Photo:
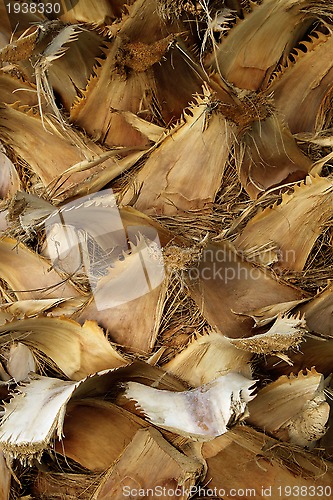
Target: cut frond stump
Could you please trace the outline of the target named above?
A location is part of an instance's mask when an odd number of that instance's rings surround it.
[[[228,431],[228,426],[242,418],[247,408],[247,404],[253,397],[251,388],[256,383],[237,373],[228,373],[217,378],[211,382],[192,390],[178,393],[152,388],[133,382],[128,382],[125,386],[125,397],[136,402],[136,406],[146,417],[151,423],[178,434],[199,441],[209,440]],[[169,409],[173,408],[172,414]]]
[[[140,491],[150,491],[147,497],[154,498],[154,492],[158,497],[160,492],[174,491],[174,495],[166,495],[170,498],[177,498],[186,499],[190,497],[188,493],[200,474],[202,467],[201,463],[182,454],[166,441],[156,429],[150,428],[139,430],[118,460],[106,473],[92,499],[97,500],[112,498],[121,500],[126,492],[134,488]],[[146,474],[149,469],[149,475]]]
[[[326,400],[324,392],[324,377],[313,369],[304,375],[301,371],[297,376],[283,376],[274,382],[259,390],[254,401],[248,405],[250,414],[249,420],[252,424],[279,438],[284,441],[289,441],[295,444],[308,447],[316,442],[325,434],[327,421],[329,416],[330,408]]]

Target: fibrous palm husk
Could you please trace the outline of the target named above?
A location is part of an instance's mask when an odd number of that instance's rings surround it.
[[[63,53],[60,58],[50,58],[48,52],[49,46],[54,40],[50,39],[49,32],[70,31],[62,23],[56,22],[44,23],[42,30],[35,29],[35,36],[32,40],[29,32],[5,48],[3,57],[10,60],[1,70],[1,97],[3,102],[9,104],[19,100],[21,104],[34,105],[43,98],[43,92],[48,91],[48,97],[54,101],[54,92],[68,111],[77,95],[77,90],[84,87],[86,81],[90,75],[97,56],[102,54],[100,47],[103,43],[103,38],[95,32],[76,29],[78,39],[76,44],[66,45]],[[16,91],[11,96],[10,89],[20,81]],[[63,45],[70,42],[70,37],[63,36],[62,41]],[[29,45],[27,49],[18,51],[16,47]],[[77,60],[80,60],[80,68],[77,67]],[[27,41],[31,40],[30,46]],[[8,80],[11,75],[12,81]],[[39,85],[36,87],[37,79]],[[42,82],[40,76],[43,76]]]
[[[11,321],[0,327],[0,344],[4,345],[18,339],[21,343],[44,353],[47,358],[51,359],[66,376],[73,380],[80,380],[84,377],[98,371],[124,366],[128,363],[107,340],[102,329],[98,327],[97,323],[87,321],[82,327],[74,321],[64,318],[37,317]]]
[[[236,247],[247,254],[257,248],[271,245],[273,251],[259,254],[256,260],[262,264],[267,265],[274,263],[276,268],[287,269],[298,271],[302,270],[315,242],[332,216],[332,198],[333,184],[331,179],[327,178],[309,176],[304,184],[295,186],[293,193],[289,194],[283,194],[281,204],[276,204],[271,208],[267,208],[252,218],[236,240]]]
[[[288,316],[288,312],[289,313],[302,303],[306,303],[310,298],[299,300],[279,303],[268,306],[262,307],[247,313],[246,315],[251,317],[255,322],[256,327],[260,327],[265,326],[275,320],[280,316]],[[300,320],[300,326],[305,327]]]
[[[95,491],[97,483],[99,479],[99,474],[69,473],[60,472],[56,473],[39,471],[35,481],[32,487],[32,491],[35,496],[38,496],[42,499],[48,498],[53,500],[62,498],[65,496],[67,500],[75,500],[78,498],[85,500],[91,499],[91,494]]]
[[[46,449],[53,435],[54,431],[56,431],[58,439],[62,438],[63,426],[65,415],[65,408],[76,389],[82,384],[87,383],[93,392],[98,392],[99,388],[94,389],[94,383],[89,379],[84,379],[77,382],[64,381],[47,377],[42,377],[35,375],[10,402],[6,407],[1,436],[1,441],[8,452],[23,459],[29,459],[33,456],[40,457],[44,449]],[[26,412],[29,407],[31,414],[30,426],[27,426],[23,429],[20,424],[21,419],[26,420]],[[104,373],[104,378],[112,375],[111,370]],[[103,376],[103,373],[95,375],[96,381]],[[17,428],[13,433],[12,425]]]
[[[295,348],[301,343],[303,335],[306,330],[306,323],[304,319],[299,316],[298,317],[294,317],[279,315],[270,329],[264,333],[259,333],[253,336],[239,339],[234,339],[231,343],[237,347],[253,353],[263,354],[267,354],[285,351],[291,348]]]
[[[73,402],[67,407],[66,416],[63,429],[64,436],[62,440],[55,443],[54,447],[58,454],[68,457],[87,469],[96,472],[101,472],[110,467],[113,462],[117,460],[125,448],[131,441],[134,437],[137,431],[148,426],[146,422],[135,415],[117,406],[110,402],[99,400],[88,400]]]
[[[10,197],[14,195],[20,189],[21,185],[20,179],[15,168],[13,164],[4,152],[0,144],[0,197],[5,199]]]
[[[115,67],[116,63],[115,58],[118,51],[118,46],[113,45],[107,49],[106,59],[96,68],[86,87],[82,92],[83,97],[74,102],[71,112],[71,119],[74,123],[83,128],[94,138],[110,146],[114,145],[148,147],[150,143],[147,137],[126,121],[125,117],[117,111],[129,111],[137,114],[141,110],[149,110],[152,106],[152,95],[151,86],[153,82],[152,76],[144,72],[131,75],[127,78],[118,73]],[[141,116],[145,118],[146,112]],[[92,116],[97,117],[92,121]]]
[[[287,126],[277,114],[272,114],[263,120],[257,120],[252,123],[239,134],[239,141],[236,147],[236,163],[239,177],[242,185],[251,198],[255,198],[262,193],[273,187],[304,179],[309,172],[312,166],[311,160],[305,155],[301,151]]]
[[[73,392],[80,384],[80,382],[75,383],[54,379],[47,377],[40,377],[36,376],[37,378],[29,383],[25,390],[12,399],[6,408],[0,438],[5,450],[17,456],[23,457],[40,456],[42,452],[47,446],[55,429],[57,429],[59,439],[62,434],[63,420],[65,415],[64,408],[71,396]],[[30,425],[27,425],[26,415],[25,410],[30,409],[31,414]],[[13,433],[10,415],[14,416],[16,431]],[[35,425],[37,420],[38,426]]]
[[[46,20],[42,25],[38,25],[31,34],[29,29],[19,37],[15,42],[10,44],[1,50],[0,56],[3,60],[8,62],[9,70],[12,65],[10,63],[19,63],[16,70],[19,75],[22,72],[26,79],[35,84],[35,88],[30,89],[26,86],[22,90],[27,94],[32,93],[37,100],[41,119],[44,127],[44,118],[45,106],[47,105],[60,124],[64,127],[65,123],[61,114],[55,101],[54,90],[58,90],[56,83],[53,90],[50,84],[48,73],[54,62],[59,60],[65,53],[68,49],[67,44],[77,40],[78,35],[81,31],[80,27],[76,25],[70,26],[63,26],[61,22],[53,21],[48,22]],[[71,83],[66,82],[66,86],[60,94],[66,93],[68,95],[78,81],[74,74],[70,74],[68,79]],[[21,104],[25,104],[30,96],[24,95]],[[5,104],[13,102],[12,98],[4,99]],[[89,68],[89,57],[86,57],[86,64]],[[14,65],[12,72],[16,69]],[[51,40],[49,40],[51,34]]]
[[[64,72],[60,70],[66,64],[66,60],[63,56],[78,38],[82,30],[80,26],[76,25],[64,26],[61,22],[52,21],[44,23],[41,32],[37,32],[38,36],[36,40],[31,54],[23,54],[22,59],[18,64],[28,76],[29,80],[36,84],[36,96],[38,99],[39,110],[42,122],[44,127],[44,122],[45,102],[64,129],[66,123],[56,103],[55,92],[60,95],[63,101],[66,102],[72,98],[72,102],[76,94],[76,85],[82,83],[74,71],[73,66],[67,77],[67,82],[64,76]],[[86,72],[90,73],[97,52],[98,55],[98,43],[90,36],[92,57],[87,51],[85,64]],[[55,76],[58,72],[63,78],[64,87],[59,92],[59,85]],[[76,53],[78,59],[81,55],[79,42],[72,47],[72,52]],[[62,62],[58,63],[60,58]]]
[[[302,306],[300,309],[301,313],[305,315],[307,326],[312,331],[328,337],[333,337],[333,285],[329,284],[326,289],[317,295],[310,301]]]
[[[323,437],[320,440],[318,444],[324,450],[324,454],[325,458],[332,460],[333,444],[333,439],[332,424],[333,420],[332,409],[332,381],[330,376],[326,382],[326,388],[325,392],[327,399],[328,404],[329,403],[330,407],[330,411],[329,418],[327,424],[327,430]]]
[[[78,272],[84,273],[88,277],[97,260],[106,260],[105,265],[110,267],[128,247],[122,219],[112,190],[106,190],[100,194],[86,196],[72,202],[67,203],[56,209],[50,205],[50,211],[43,221],[46,233],[46,239],[42,249],[42,254],[48,258],[56,269],[72,275]],[[21,219],[22,225],[29,216],[33,219],[35,212],[24,209]],[[94,244],[93,250],[88,250],[88,241]],[[103,264],[100,263],[98,271],[103,271]]]
[[[226,241],[210,244],[203,251],[198,263],[193,265],[187,272],[187,280],[189,288],[189,292],[212,327],[216,328],[224,335],[231,338],[241,338],[253,335],[254,320],[244,315],[259,306],[266,306],[274,304],[280,301],[290,301],[302,298],[302,292],[274,279],[270,274],[246,261],[243,256],[237,253],[233,245]]]
[[[8,228],[8,224],[6,219],[7,213],[6,211],[2,211],[1,213],[0,211],[0,234],[2,235],[3,232]]]
[[[9,104],[13,104],[18,101],[23,105],[28,105],[35,108],[38,104],[37,87],[28,81],[27,77],[17,65],[13,64],[9,64],[1,68],[0,73],[0,101]]]
[[[276,357],[268,357],[265,361],[265,369],[274,374],[287,374],[294,370],[296,372],[306,368],[309,369],[315,365],[318,371],[326,376],[330,375],[332,368],[333,345],[332,338],[333,329],[332,316],[332,286],[329,284],[325,289],[303,305],[297,308],[304,316],[306,323],[307,329],[316,335],[309,335],[305,334],[298,350],[291,350],[288,352],[292,365],[288,367],[284,361],[276,363]]]
[[[45,16],[41,13],[25,12],[20,11],[16,15],[13,11],[11,16],[9,13],[8,5],[2,3],[0,7],[1,32],[4,42],[4,47],[8,44],[14,41],[13,45],[15,49],[16,42],[27,35],[36,31],[36,26],[33,25],[37,23],[39,25],[46,20]],[[37,29],[40,32],[40,25]]]
[[[78,394],[79,400],[72,399],[67,408],[67,416],[65,420],[63,429],[64,437],[61,442],[56,441],[54,447],[57,452],[74,460],[89,470],[102,471],[108,468],[119,456],[138,430],[150,426],[147,422],[133,413],[132,404],[128,409],[117,406],[111,402],[95,398],[103,394],[104,399],[108,399],[108,393],[114,395],[117,391],[115,383],[124,379],[135,380],[169,390],[184,390],[184,385],[160,369],[152,367],[146,364],[134,364],[127,369],[113,372],[98,379],[92,378],[93,384],[85,381],[87,391],[83,385],[83,393]],[[96,386],[95,380],[99,380]]]
[[[289,62],[286,68],[279,72],[267,91],[274,94],[274,103],[285,119],[292,133],[311,132],[320,131],[325,111],[325,101],[332,91],[333,80],[332,63],[333,37],[319,32],[313,34],[310,41],[302,42],[296,53],[292,55],[294,62]]]
[[[78,39],[77,43],[71,43],[63,56],[52,61],[47,70],[47,77],[49,84],[60,100],[68,113],[77,97],[77,93],[85,87],[87,81],[90,76],[94,66],[96,58],[103,55],[101,47],[104,42],[103,38],[95,32],[82,29],[77,35]]]
[[[9,500],[10,496],[10,492],[11,480],[12,478],[10,468],[9,468],[5,457],[3,453],[2,449],[0,449],[0,475],[1,479],[0,486],[0,497],[4,500]]]
[[[106,165],[117,168],[117,163],[112,160],[108,160],[103,151],[99,146],[90,140],[86,140],[73,130],[64,131],[53,119],[44,117],[44,124],[38,115],[31,110],[15,104],[1,107],[0,122],[0,134],[3,140],[14,150],[16,154],[29,164],[31,169],[41,180],[45,188],[60,178],[63,174],[62,184],[68,187],[74,184],[78,184],[88,176],[86,172],[81,173],[79,168],[75,169],[73,176],[68,180],[65,174],[67,170],[83,161],[88,163],[87,168],[92,167],[90,174],[94,173],[94,161],[101,156]],[[34,153],[35,149],[39,151],[38,158]],[[111,152],[110,156],[116,155],[118,152]]]
[[[71,201],[60,206],[55,205],[38,196],[30,194],[24,191],[18,192],[12,200],[8,210],[1,212],[8,220],[8,225],[13,226],[18,231],[22,230],[32,232],[43,226],[52,229],[53,224],[63,221],[64,231],[67,226],[73,226],[78,229],[84,229],[94,238],[98,235],[106,247],[111,240],[113,245],[115,241],[120,250],[128,250],[129,244],[123,234],[117,232],[123,227],[131,242],[135,244],[138,231],[149,238],[154,239],[157,234],[162,246],[166,246],[171,240],[180,245],[185,245],[188,241],[178,235],[174,236],[168,229],[155,220],[129,206],[118,208],[115,195],[111,189],[81,197],[76,201]],[[61,237],[59,231],[57,236]]]
[[[171,130],[152,153],[139,173],[133,180],[133,185],[125,194],[121,202],[127,204],[132,197],[136,186],[139,187],[139,194],[134,206],[145,213],[154,214],[172,215],[192,211],[201,212],[211,208],[220,184],[234,138],[234,126],[228,123],[218,109],[214,111],[214,101],[208,88],[206,86],[203,97],[198,96],[196,100],[184,115],[183,121]],[[219,146],[218,150],[212,150],[212,145],[218,142],[222,134],[224,140]],[[201,175],[201,183],[196,181]],[[193,163],[192,154],[197,160]]]
[[[52,41],[48,44],[44,50],[41,50],[33,65],[39,103],[39,110],[43,125],[44,126],[42,103],[41,99],[43,97],[57,119],[59,123],[65,127],[65,123],[55,101],[53,90],[50,85],[47,75],[48,70],[52,66],[53,62],[61,58],[68,49],[67,43],[72,43],[78,39],[78,35],[82,29],[76,25],[71,25],[62,28],[53,36]]]
[[[281,0],[265,0],[258,6],[253,4],[253,11],[245,16],[244,20],[239,21],[222,41],[220,45],[207,57],[205,64],[216,68],[229,81],[241,89],[255,90],[259,89],[267,77],[275,68],[278,62],[285,59],[294,45],[305,32],[311,23],[311,14],[305,10],[313,2],[306,0],[302,1],[292,0],[285,2]],[[273,29],[278,24],[281,29],[277,32]]]
[[[80,295],[77,289],[67,281],[69,280],[62,277],[54,270],[50,269],[50,263],[45,259],[22,244],[13,239],[7,238],[0,239],[0,273],[1,279],[5,280],[18,299],[34,299],[71,298]]]
[[[174,490],[174,494],[167,497],[186,499],[190,497],[189,492],[194,485],[202,467],[200,462],[194,460],[181,453],[168,443],[156,429],[149,428],[147,429],[139,430],[118,460],[105,475],[91,499],[100,500],[109,498],[122,499],[124,495],[133,488],[143,492],[149,490],[153,493],[149,497],[159,496],[159,492]],[[153,482],[147,478],[147,468],[153,478]]]
[[[155,2],[149,2],[142,0],[133,5],[129,12],[119,24],[112,27],[117,36],[113,38],[110,45],[106,50],[106,59],[99,62],[83,93],[83,97],[74,104],[71,113],[72,121],[82,127],[95,138],[109,145],[128,145],[144,147],[148,146],[149,142],[146,136],[127,122],[123,115],[116,111],[130,111],[149,121],[155,116],[159,117],[161,112],[158,102],[157,80],[154,74],[153,65],[160,62],[169,49],[172,42],[176,37],[172,34],[182,31],[180,23],[168,24],[168,32],[156,12]],[[192,91],[200,90],[196,81]],[[189,92],[184,105],[192,98]],[[194,71],[190,80],[197,79]],[[91,119],[94,115],[94,124],[91,128]],[[167,71],[160,76],[166,78]],[[171,69],[167,61],[167,69]],[[188,70],[186,63],[182,65]]]
[[[7,211],[6,217],[10,226],[14,226],[17,230],[17,224],[21,230],[22,229],[26,231],[32,231],[36,230],[39,224],[55,210],[53,205],[45,199],[22,190],[23,191],[18,191],[12,199]]]
[[[0,326],[2,326],[8,321],[15,319],[19,319],[30,318],[42,315],[53,317],[66,316],[70,317],[83,307],[87,300],[85,297],[79,297],[75,298],[69,298],[38,299],[19,300],[12,302],[7,302],[0,306]]]
[[[332,487],[332,463],[296,447],[288,446],[248,426],[238,426],[225,434],[203,445],[203,455],[207,461],[208,468],[205,480],[209,489],[229,491],[233,488],[244,491],[246,489],[254,498],[264,498],[278,496],[281,492],[281,498],[288,498],[288,487],[314,486],[319,485]]]
[[[16,382],[20,382],[27,378],[28,374],[31,372],[36,372],[36,362],[30,349],[24,344],[19,342],[11,345],[8,355],[8,359],[6,365],[8,373]]]
[[[59,279],[59,288],[43,289],[17,280],[14,285],[15,274],[11,276],[4,271],[2,276],[12,289],[20,291],[24,289],[28,292],[22,298],[50,298],[65,299],[68,295],[62,295],[61,282],[66,282],[66,276],[73,278],[75,271],[83,271],[88,279],[89,269],[98,263],[98,271],[102,276],[92,274],[90,281],[94,295],[85,297],[77,290],[72,292],[71,297],[78,297],[77,306],[72,300],[61,306],[55,314],[61,314],[61,309],[74,306],[73,315],[86,302],[90,304],[75,316],[81,321],[94,317],[103,326],[109,330],[112,339],[130,349],[142,353],[148,352],[154,345],[159,326],[166,288],[161,250],[158,243],[158,224],[150,223],[149,219],[130,209],[118,211],[113,197],[105,192],[104,196],[82,200],[78,203],[68,204],[56,212],[51,205],[34,198],[24,195],[21,201],[23,205],[19,207],[19,198],[12,212],[20,213],[20,219],[24,228],[29,229],[33,222],[42,220],[50,228],[48,251],[51,260],[50,264],[36,254],[33,259],[27,250],[31,267],[32,259],[39,274],[43,274],[53,264],[54,270],[45,277],[45,287],[52,287],[54,280]],[[68,241],[69,227],[75,228],[75,233],[82,228],[104,252],[113,251],[114,255],[107,253],[103,264],[103,252],[95,257],[93,252],[87,252],[85,261],[70,258],[72,252],[76,255],[78,246],[82,247],[82,238],[74,241],[72,250]],[[138,325],[133,314],[126,313],[134,308],[141,312],[145,311],[144,320]],[[129,248],[127,243],[122,220],[131,240]],[[161,231],[162,244],[168,239],[167,231]],[[132,282],[133,271],[137,275],[136,288]],[[81,266],[91,257],[87,269]],[[57,233],[51,233],[57,224]],[[147,234],[148,240],[139,235]],[[53,248],[53,240],[57,241],[57,245]],[[148,274],[148,280],[144,274],[144,268]],[[63,275],[58,275],[55,269],[60,271]],[[7,310],[5,318],[9,319]],[[127,249],[126,254],[120,255]],[[99,225],[95,221],[97,216]]]
[[[303,446],[309,446],[319,440],[325,433],[330,410],[324,394],[324,377],[313,369],[305,374],[301,372],[296,376],[283,376],[259,390],[254,401],[249,404],[250,415],[249,420],[252,424],[281,439]]]
[[[131,1],[126,2],[123,0],[117,0],[110,2],[106,0],[101,0],[97,5],[91,0],[80,0],[79,2],[71,0],[72,1],[61,0],[60,2],[62,9],[60,19],[66,23],[90,23],[98,26],[102,26],[112,21],[121,16],[122,10],[125,5],[129,5]]]
[[[34,49],[39,40],[43,35],[43,29],[39,26],[35,26],[28,29],[17,38],[14,43],[10,43],[1,49],[0,58],[1,62],[5,61],[9,63],[21,61],[27,58],[32,55]]]
[[[333,343],[331,339],[327,339],[310,335],[304,335],[302,342],[299,345],[298,349],[292,349],[287,352],[289,360],[277,359],[276,355],[268,356],[261,362],[265,365],[265,370],[269,373],[271,377],[275,377],[284,374],[288,375],[295,372],[296,373],[302,370],[310,370],[313,366],[327,378],[331,373],[333,356]]]
[[[200,67],[196,62],[188,48],[188,44],[184,43],[181,38],[177,38],[175,42],[165,54],[162,61],[152,67],[156,84],[156,97],[160,111],[161,117],[166,124],[173,123],[182,116],[184,110],[191,102],[194,94],[200,93],[205,78]]]
[[[213,331],[203,335],[199,335],[192,340],[189,345],[168,362],[162,365],[163,369],[191,385],[195,387],[211,382],[220,375],[224,375],[230,372],[238,372],[249,378],[251,377],[250,361],[252,357],[251,353],[235,347],[233,343],[219,333]]]

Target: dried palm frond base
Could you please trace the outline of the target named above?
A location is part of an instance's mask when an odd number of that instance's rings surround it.
[[[208,468],[206,477],[209,489],[225,490],[226,493],[232,489],[240,492],[248,490],[248,499],[251,495],[255,498],[288,498],[290,493],[299,491],[304,486],[305,498],[311,498],[311,489],[316,495],[320,490],[319,485],[329,493],[332,483],[332,464],[312,454],[293,446],[287,446],[249,427],[239,426],[225,435],[218,438],[211,442],[204,445],[202,452],[207,461]]]
[[[238,498],[333,498],[333,81],[333,0],[100,0],[62,0],[58,2],[0,2],[0,500],[33,499],[101,500],[131,498]]]

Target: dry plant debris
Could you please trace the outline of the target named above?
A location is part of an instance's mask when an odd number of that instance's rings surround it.
[[[208,498],[308,498],[333,496],[333,112],[333,0],[307,0],[66,0],[0,3],[0,500],[35,499]]]

